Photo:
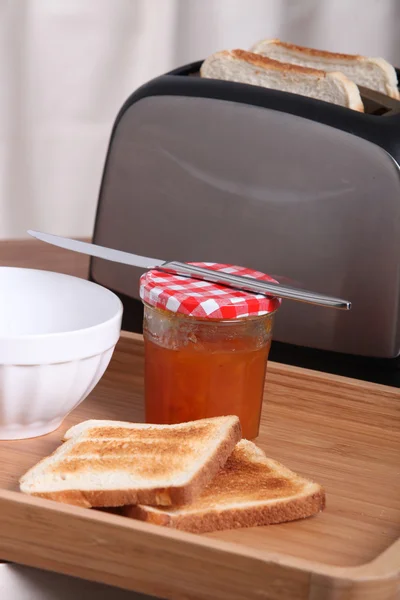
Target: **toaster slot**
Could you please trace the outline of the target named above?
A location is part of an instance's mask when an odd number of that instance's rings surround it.
[[[362,86],[358,86],[364,105],[364,113],[368,115],[379,116],[392,116],[396,114],[400,114],[400,101],[392,98],[384,94]],[[171,75],[180,76],[191,78],[199,78],[202,61],[199,61],[176,69],[170,73]],[[400,79],[400,70],[397,70],[398,76]]]
[[[390,116],[400,113],[400,101],[381,93],[362,86],[358,86],[359,88],[360,94],[364,104],[364,110],[365,114],[377,116]],[[200,77],[200,72],[197,70],[186,74],[186,76],[196,78]]]

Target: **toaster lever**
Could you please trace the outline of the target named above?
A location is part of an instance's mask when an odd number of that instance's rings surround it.
[[[382,93],[362,86],[358,86],[364,105],[366,113],[378,115],[387,116],[400,113],[400,101],[390,97],[387,95]]]

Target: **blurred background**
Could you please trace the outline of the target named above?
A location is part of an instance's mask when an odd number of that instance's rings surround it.
[[[276,37],[283,40],[333,51],[383,57],[400,67],[400,0],[0,0],[0,239],[23,238],[28,227],[70,236],[91,236],[101,176],[113,120],[126,97],[144,82],[181,64],[200,59],[217,50],[237,47],[248,48],[259,39]]]

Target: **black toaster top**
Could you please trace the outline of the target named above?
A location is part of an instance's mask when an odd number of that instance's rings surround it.
[[[364,104],[365,112],[363,113],[330,103],[300,95],[247,84],[203,78],[198,75],[203,61],[197,61],[176,69],[152,80],[142,86],[129,97],[122,107],[114,124],[114,128],[128,107],[143,98],[151,96],[166,96],[170,95],[191,97],[210,98],[253,105],[295,115],[327,125],[363,138],[384,148],[396,161],[400,163],[400,101],[366,88],[360,88],[360,94]],[[395,70],[400,82],[400,69]]]

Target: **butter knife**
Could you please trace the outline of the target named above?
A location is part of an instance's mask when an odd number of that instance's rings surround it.
[[[346,300],[329,296],[306,290],[277,283],[257,280],[249,277],[220,272],[178,261],[165,261],[146,257],[89,243],[37,231],[28,230],[28,234],[37,239],[65,249],[110,261],[146,269],[154,269],[179,275],[212,282],[249,292],[288,299],[338,309],[347,310],[351,309],[351,302]]]

